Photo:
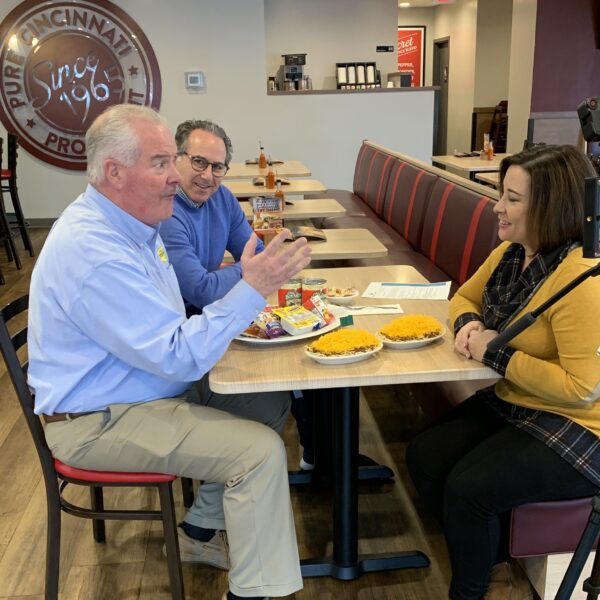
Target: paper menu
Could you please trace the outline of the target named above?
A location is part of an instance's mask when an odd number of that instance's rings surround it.
[[[363,292],[362,297],[384,299],[411,299],[434,300],[447,300],[449,295],[451,282],[430,283],[421,284],[417,283],[371,282]]]

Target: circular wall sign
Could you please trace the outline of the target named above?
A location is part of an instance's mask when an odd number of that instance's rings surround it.
[[[125,12],[108,0],[26,0],[9,13],[0,25],[0,63],[2,70],[0,81],[0,118],[7,130],[19,134],[19,144],[44,162],[69,169],[82,170],[86,168],[85,133],[95,118],[110,105],[128,103],[150,106],[158,110],[161,97],[161,78],[157,60],[150,44],[143,32]]]

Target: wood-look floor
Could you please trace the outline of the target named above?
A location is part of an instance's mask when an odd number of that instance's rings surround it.
[[[383,485],[361,485],[359,530],[360,540],[359,550],[365,552],[385,552],[406,549],[419,549],[427,553],[433,564],[427,569],[367,574],[352,582],[343,582],[326,578],[305,579],[304,589],[293,596],[299,600],[396,600],[438,600],[447,597],[449,570],[443,540],[437,525],[430,520],[419,504],[405,472],[404,453],[406,443],[420,426],[420,414],[406,390],[392,387],[365,388],[361,405],[361,451],[390,466],[396,473],[396,483]],[[2,363],[0,367],[0,599],[43,600],[46,523],[45,497],[38,460]],[[162,530],[160,524],[140,522],[107,522],[107,543],[98,545],[93,541],[90,522],[63,514],[63,530],[60,587],[62,600],[166,600],[170,598],[166,564],[162,556]],[[297,487],[292,492],[300,554],[302,558],[330,554],[331,506],[329,492]],[[227,573],[206,567],[191,565],[183,567],[187,599],[219,600],[227,585]],[[2,257],[0,263],[7,283],[0,287],[0,306],[26,292],[34,261],[22,251],[23,269],[18,271]],[[139,490],[106,490],[107,505],[122,500],[131,505],[158,505],[152,492]],[[285,433],[290,467],[295,469],[299,458],[295,426],[290,422]],[[38,254],[47,234],[47,230],[35,229],[30,232]],[[179,516],[184,514],[179,487],[175,485]]]

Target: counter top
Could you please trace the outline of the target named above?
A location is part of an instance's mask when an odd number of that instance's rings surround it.
[[[400,93],[426,91],[438,91],[440,86],[422,86],[419,87],[385,88],[351,89],[346,89],[342,90],[334,89],[322,89],[282,91],[267,92],[267,96],[296,96],[315,95],[340,94],[391,93]]]

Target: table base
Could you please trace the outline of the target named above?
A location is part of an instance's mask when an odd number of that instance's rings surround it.
[[[332,405],[333,445],[332,461],[333,481],[333,554],[331,558],[310,559],[301,561],[302,574],[307,577],[328,576],[344,580],[354,579],[367,572],[382,571],[409,568],[420,568],[429,566],[429,560],[426,555],[419,551],[364,555],[358,555],[358,462],[359,404],[359,387],[332,390],[334,396]]]
[[[306,390],[302,393],[312,404],[313,449],[315,458],[315,468],[310,471],[288,471],[288,480],[290,485],[308,485],[313,484],[325,487],[331,487],[334,467],[333,459],[334,453],[332,430],[334,403],[337,401],[335,397],[335,390],[327,389],[321,390]],[[358,454],[357,460],[358,468],[358,481],[378,484],[393,483],[394,479],[394,472],[387,466],[378,463],[366,455]]]
[[[393,483],[394,473],[389,467],[377,463],[368,457],[361,457],[368,460],[373,464],[368,464],[360,465],[358,469],[358,478],[359,482],[382,483]],[[290,485],[308,485],[320,480],[319,472],[299,470],[298,471],[288,471],[288,480]]]
[[[357,561],[349,565],[339,565],[330,557],[319,559],[309,559],[301,561],[301,572],[303,577],[322,577],[327,576],[342,580],[350,580],[358,578],[364,573],[381,571],[428,567],[430,562],[427,556],[419,551],[409,551],[405,552],[358,555]]]

